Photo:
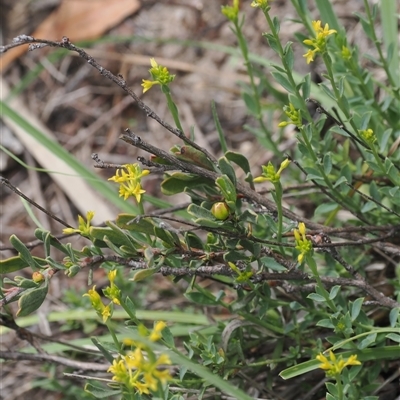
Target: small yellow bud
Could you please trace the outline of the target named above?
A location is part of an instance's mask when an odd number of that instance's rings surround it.
[[[214,217],[219,220],[225,220],[228,218],[229,214],[229,208],[225,202],[217,202],[212,206],[211,211]]]
[[[43,274],[40,272],[37,271],[33,272],[32,276],[32,280],[36,283],[40,283],[41,282],[45,279]]]

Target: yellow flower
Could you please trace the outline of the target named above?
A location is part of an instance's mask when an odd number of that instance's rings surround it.
[[[149,388],[147,384],[137,381],[134,383],[134,387],[138,390],[140,394],[150,394]]]
[[[160,83],[156,81],[153,81],[142,79],[142,83],[141,85],[143,88],[143,93],[145,93],[153,87],[151,86],[153,86]]]
[[[133,339],[129,338],[124,338],[122,341],[123,345],[127,347],[130,347],[135,345],[136,343]]]
[[[374,132],[372,129],[369,129],[365,130],[359,130],[359,133],[362,138],[368,145],[372,146],[375,142],[377,140]]]
[[[112,380],[119,382],[124,382],[129,376],[124,360],[120,359],[118,361],[114,359],[112,364],[107,371],[113,374]]]
[[[334,353],[331,350],[329,353],[329,359],[321,353],[315,357],[321,363],[318,368],[324,369],[328,375],[333,376],[340,375],[343,369],[348,366],[353,365],[361,365],[361,362],[357,360],[357,355],[351,355],[346,361],[341,356],[337,359]]]
[[[306,58],[306,63],[308,64],[314,61],[315,56],[318,50],[319,49],[315,49],[313,50],[309,49],[306,54],[305,54],[302,56]]]
[[[161,331],[167,326],[165,322],[161,321],[158,321],[155,325],[153,330],[150,334],[148,339],[154,342],[160,340],[162,337]]]
[[[231,6],[221,6],[221,10],[222,14],[226,16],[229,20],[233,22],[237,22],[238,18],[239,8],[239,0],[233,0],[233,5]]]
[[[300,264],[303,262],[306,255],[312,252],[312,242],[306,238],[306,227],[304,223],[300,222],[298,225],[298,229],[293,231],[295,239],[296,244],[295,248],[301,253],[298,256],[298,261]]]
[[[107,275],[108,275],[108,278],[111,284],[114,284],[114,281],[116,277],[117,271],[118,270],[112,270],[110,271],[109,271]]]
[[[94,215],[94,211],[88,211],[86,215],[86,222],[84,219],[81,215],[78,215],[78,229],[70,228],[63,229],[63,233],[66,234],[78,233],[84,236],[88,237],[90,233],[91,223],[92,218],[93,219]]]
[[[163,365],[171,365],[171,362],[169,358],[166,354],[161,354],[158,359],[152,362],[147,362],[142,364],[141,368],[144,374],[143,376],[144,380],[152,390],[157,390],[157,381],[159,381],[163,384],[166,384],[169,380],[173,380],[168,370],[160,370],[159,367]]]
[[[111,316],[112,312],[110,305],[106,306],[104,305],[98,292],[97,292],[95,288],[97,286],[93,286],[93,288],[88,291],[89,292],[83,295],[84,296],[88,296],[91,302],[93,308],[96,312],[98,315],[102,317],[104,324],[107,320]]]
[[[317,21],[312,21],[312,25],[315,32],[315,37],[313,38],[304,40],[303,43],[313,48],[313,49],[308,50],[304,56],[306,59],[307,64],[313,61],[317,53],[324,53],[326,50],[327,37],[337,32],[336,30],[330,29],[327,23],[323,29],[321,25],[321,21]]]
[[[268,7],[268,0],[254,0],[253,2],[252,0],[251,7],[257,8],[260,8],[264,10]]]
[[[110,281],[110,286],[109,286],[103,290],[104,295],[111,300],[114,304],[118,305],[122,304],[120,303],[121,297],[121,290],[115,285],[114,281],[116,277],[117,271],[118,270],[113,270],[108,272],[108,278]]]
[[[151,58],[150,61],[152,67],[149,71],[154,81],[146,80],[142,80],[143,93],[147,92],[152,86],[158,84],[163,85],[167,85],[175,79],[175,75],[170,74],[167,68],[160,65],[156,62],[154,58]]]
[[[129,377],[128,381],[130,386],[137,389],[141,393],[145,393],[149,394],[149,390],[156,391],[158,387],[158,382],[165,384],[170,380],[172,380],[168,370],[160,370],[160,366],[172,364],[169,358],[166,354],[161,354],[158,358],[151,352],[146,358],[140,348],[136,348],[134,352],[129,352],[126,356],[121,356],[121,360],[124,366],[122,367],[114,361],[117,367],[110,367],[108,371],[114,374],[113,380],[117,380],[126,383],[126,378]]]
[[[291,123],[297,126],[298,128],[302,127],[303,123],[301,114],[301,110],[297,110],[292,103],[289,103],[289,106],[284,106],[283,110],[286,115],[290,120],[290,122],[288,122],[284,121],[278,124],[278,127],[283,127],[288,125]]]
[[[88,291],[88,293],[86,293],[82,296],[88,296],[91,302],[94,309],[99,309],[101,308],[100,304],[103,305],[99,293],[95,290],[96,286],[94,284],[93,288]]]
[[[262,165],[262,171],[263,169],[262,175],[253,179],[253,182],[258,183],[264,182],[265,181],[269,181],[273,183],[276,183],[280,181],[280,177],[282,172],[285,168],[287,168],[290,163],[290,159],[287,159],[282,162],[278,171],[277,172],[275,168],[271,162],[269,162],[267,166]]]
[[[120,184],[119,193],[120,197],[124,197],[124,200],[131,196],[135,198],[138,203],[140,203],[142,194],[146,192],[141,186],[141,178],[149,174],[151,172],[148,170],[142,170],[138,164],[127,164],[123,165],[123,169],[117,169],[116,174],[107,180],[113,181]]]
[[[342,46],[342,49],[341,54],[343,59],[346,60],[350,60],[352,56],[351,50],[347,47],[346,46]]]
[[[137,369],[141,368],[145,360],[141,349],[140,348],[136,348],[133,352],[128,353],[124,358],[127,366],[131,369]]]
[[[135,198],[138,203],[140,203],[142,194],[146,193],[145,192],[142,188],[140,184],[141,183],[136,183],[131,181],[125,184],[121,184],[120,187],[119,192],[119,196],[124,198],[125,201],[129,196],[135,197]]]

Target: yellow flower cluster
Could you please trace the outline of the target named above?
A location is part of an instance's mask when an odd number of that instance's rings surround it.
[[[129,390],[135,390],[141,394],[150,394],[151,391],[154,392],[158,389],[159,382],[164,386],[168,381],[173,380],[168,370],[160,370],[161,365],[171,365],[171,361],[167,354],[162,354],[157,357],[149,348],[146,352],[146,358],[143,348],[146,347],[139,343],[129,340],[130,344],[137,345],[136,349],[124,355],[121,355],[116,359],[107,371],[113,374],[112,380],[121,383]],[[162,338],[161,332],[166,326],[165,322],[160,321],[155,324],[155,326],[148,338],[152,341],[157,341]]]
[[[114,304],[118,305],[122,304],[120,303],[121,295],[121,291],[114,282],[116,277],[117,271],[118,270],[113,270],[108,272],[108,278],[110,282],[110,286],[103,290],[104,295],[111,300]]]
[[[71,228],[67,228],[63,229],[63,233],[66,234],[78,233],[84,236],[88,237],[90,232],[91,224],[91,220],[93,219],[94,215],[94,211],[88,211],[86,215],[86,222],[85,219],[80,215],[78,215],[78,229]]]
[[[312,250],[312,242],[306,238],[306,227],[304,223],[300,222],[298,225],[298,229],[293,231],[294,235],[296,244],[295,248],[301,253],[298,256],[298,262],[301,264],[304,260],[305,256],[311,252]]]
[[[96,290],[96,286],[94,286],[87,293],[83,295],[89,297],[93,308],[100,317],[102,317],[104,324],[111,317],[113,309],[111,303],[106,306],[103,303],[99,294]],[[103,290],[104,295],[111,300],[111,302],[117,305],[120,305],[121,293],[120,289],[116,286],[114,282],[117,274],[117,270],[113,270],[108,272],[108,278],[110,282],[110,286]]]
[[[99,294],[96,290],[96,285],[93,285],[95,286],[82,296],[88,296],[90,300],[93,308],[100,317],[102,317],[104,323],[106,323],[112,312],[110,305],[106,306],[103,303]]]
[[[119,193],[120,197],[124,197],[124,200],[131,196],[135,197],[136,201],[140,203],[142,194],[146,192],[141,186],[141,178],[149,174],[151,172],[148,170],[142,170],[138,164],[127,164],[123,165],[124,169],[117,169],[116,174],[107,180],[113,181],[120,184]]]
[[[222,6],[221,9],[222,14],[226,17],[231,21],[233,22],[237,22],[238,18],[239,10],[239,0],[233,0],[233,5],[231,6]]]
[[[353,365],[361,365],[361,362],[357,360],[357,355],[351,355],[346,361],[341,356],[337,359],[334,353],[331,350],[329,353],[329,359],[321,353],[315,358],[322,363],[318,368],[324,369],[329,376],[335,376],[340,375],[343,369],[348,366]]]
[[[368,129],[366,130],[359,130],[359,133],[362,138],[366,142],[371,146],[375,143],[377,139],[375,134],[373,130],[372,129]]]
[[[303,124],[301,113],[301,110],[297,110],[292,103],[289,103],[289,106],[284,106],[284,108],[283,109],[286,115],[290,120],[290,122],[286,121],[284,121],[278,124],[278,127],[284,127],[290,124],[293,124],[300,128],[304,125]]]
[[[271,162],[269,162],[267,166],[262,166],[263,171],[261,176],[257,177],[253,180],[256,183],[260,183],[265,181],[269,181],[273,183],[276,183],[280,181],[280,177],[282,172],[285,168],[287,168],[290,163],[290,159],[287,159],[282,162],[278,171],[277,172],[275,168]]]
[[[175,76],[171,74],[167,68],[160,65],[156,62],[154,58],[151,58],[150,61],[152,67],[149,71],[153,79],[154,80],[142,80],[143,93],[147,92],[153,85],[167,85],[174,80]]]
[[[324,53],[326,50],[327,37],[337,32],[336,30],[330,29],[327,23],[323,29],[321,25],[321,21],[317,21],[312,21],[312,25],[315,32],[315,37],[311,39],[307,39],[303,41],[303,43],[312,47],[304,56],[308,64],[313,61],[317,53]]]
[[[268,7],[268,0],[255,0],[251,2],[251,7],[265,9]]]

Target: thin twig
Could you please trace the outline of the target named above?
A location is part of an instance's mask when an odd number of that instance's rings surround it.
[[[73,368],[77,370],[86,371],[107,371],[110,366],[105,364],[77,361],[62,357],[48,354],[33,354],[16,352],[6,351],[0,351],[0,358],[6,360],[10,360],[23,361],[27,360],[37,362],[43,362],[43,361],[52,363],[62,365]]]
[[[5,178],[1,176],[0,177],[0,183],[5,186],[7,187],[19,196],[44,213],[46,214],[56,221],[69,228],[73,228],[73,227],[52,213],[42,207],[34,201],[28,197],[13,185]]]
[[[25,44],[29,44],[29,51],[35,50],[46,46],[64,48],[78,53],[80,57],[87,61],[90,65],[99,71],[101,75],[102,75],[116,84],[133,98],[139,107],[145,112],[147,116],[153,119],[170,132],[179,138],[187,144],[202,152],[212,164],[217,164],[215,157],[205,149],[200,146],[188,138],[183,132],[178,129],[173,127],[162,119],[136,95],[136,93],[130,89],[121,75],[117,76],[97,63],[95,59],[84,51],[83,49],[76,46],[71,43],[68,38],[64,36],[60,42],[43,39],[38,39],[31,36],[24,35],[20,35],[13,39],[13,43],[4,46],[0,46],[0,53],[4,53],[11,49]]]

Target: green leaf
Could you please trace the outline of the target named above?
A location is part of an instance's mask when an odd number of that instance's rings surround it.
[[[216,179],[216,184],[221,191],[222,194],[227,204],[232,212],[236,212],[236,203],[237,197],[236,188],[235,186],[227,175],[222,175]]]
[[[350,309],[351,316],[351,320],[354,321],[356,320],[361,310],[362,305],[364,300],[364,298],[363,297],[355,300],[351,306],[351,311]]]
[[[204,243],[202,239],[192,232],[187,232],[184,234],[185,240],[189,248],[202,249],[200,250],[204,249]]]
[[[165,229],[160,228],[156,226],[154,228],[154,232],[155,236],[162,240],[165,244],[167,246],[171,247],[175,247],[177,242],[178,244],[179,242],[179,238],[174,237],[171,232],[170,232]]]
[[[390,311],[389,316],[390,325],[391,327],[395,327],[400,313],[400,309],[399,308],[395,308]]]
[[[244,260],[248,259],[248,255],[247,257],[244,253],[236,251],[237,250],[230,250],[223,255],[223,259],[228,262],[229,261],[234,263],[239,260]]]
[[[348,182],[348,180],[345,176],[341,176],[335,183],[333,187],[334,188],[335,188],[345,182]]]
[[[287,42],[284,48],[283,54],[284,52],[284,58],[290,70],[293,70],[294,62],[294,56],[292,46],[293,43],[291,42]]]
[[[279,375],[282,378],[286,380],[312,371],[318,368],[318,367],[321,363],[320,361],[316,360],[310,360],[300,364],[290,367],[280,372]]]
[[[367,213],[372,210],[377,208],[377,206],[375,202],[371,201],[367,201],[363,206],[360,211],[362,213]]]
[[[319,321],[318,321],[316,325],[319,326],[331,329],[334,329],[335,327],[331,320],[329,319],[323,319]]]
[[[246,92],[243,92],[242,95],[244,102],[247,108],[252,115],[257,117],[258,111],[258,106],[256,101],[253,96]]]
[[[361,117],[361,120],[359,124],[359,130],[364,130],[368,128],[370,119],[371,119],[372,113],[372,111],[367,111],[369,112],[365,112]]]
[[[326,204],[321,204],[315,209],[314,214],[315,215],[321,215],[329,213],[337,208],[337,204],[335,203],[324,203]]]
[[[376,341],[377,333],[375,332],[369,335],[358,344],[357,348],[360,350],[364,349],[368,347]]]
[[[93,383],[87,383],[84,388],[84,391],[94,396],[95,398],[100,399],[108,398],[119,395],[121,394],[121,390],[117,390],[109,389],[106,387],[100,384],[100,383],[95,382]]]
[[[22,295],[18,301],[19,308],[16,314],[19,317],[27,316],[38,309],[41,305],[45,299],[48,292],[48,285],[47,280],[41,287],[27,291]]]
[[[332,158],[330,153],[328,153],[324,155],[323,161],[324,171],[326,175],[329,175],[332,169]]]
[[[335,386],[336,385],[330,382],[328,382],[325,384],[328,390],[332,395],[337,396],[338,392],[337,387]],[[334,398],[335,400],[337,399],[335,398]]]
[[[22,241],[20,241],[16,235],[11,235],[10,239],[9,239],[12,246],[18,251],[21,258],[26,263],[32,268],[35,269],[39,267],[35,262],[33,257],[30,253],[29,249],[24,245]]]
[[[218,303],[213,295],[206,296],[205,294],[198,292],[186,292],[184,295],[186,298],[195,303],[201,305],[217,305]]]
[[[215,185],[213,180],[205,178],[190,174],[187,174],[179,172],[171,173],[167,178],[165,178],[161,184],[161,189],[162,193],[169,196],[174,194],[183,193],[187,189],[197,189],[203,185],[212,187]]]
[[[332,300],[336,297],[339,292],[341,288],[339,285],[337,285],[333,287],[332,288],[330,291],[329,295],[329,299]]]
[[[309,73],[306,75],[305,75],[302,86],[302,93],[304,100],[308,99],[310,97],[311,85],[311,74]]]
[[[232,224],[229,223],[225,221],[212,220],[203,218],[199,218],[194,220],[194,222],[200,226],[204,227],[213,228],[224,228],[224,230],[228,230],[232,231],[233,229]]]
[[[0,274],[6,274],[20,270],[21,270],[30,266],[19,256],[15,256],[4,260],[0,260]],[[41,259],[37,257],[33,257],[35,261],[43,266],[47,265],[46,264],[45,260]]]
[[[280,50],[280,49],[276,40],[273,35],[267,33],[263,33],[263,36],[266,38],[269,45],[275,52],[275,53],[279,54]]]
[[[107,246],[110,250],[111,250],[116,254],[120,256],[124,256],[124,252],[117,246],[106,236],[103,237],[103,241]],[[97,239],[92,243],[97,243],[99,242]],[[103,246],[98,246],[101,247]],[[126,246],[125,247],[126,249]]]
[[[90,230],[90,235],[93,239],[97,239],[98,240],[103,241],[105,236],[116,246],[120,246],[124,244],[129,246],[131,244],[125,237],[125,235],[115,231],[110,228],[104,227],[91,227]]]
[[[125,304],[127,308],[130,312],[130,314],[135,316],[136,318],[137,308],[129,296],[127,296],[125,300]],[[143,318],[143,316],[138,316],[138,318]]]
[[[365,33],[367,34],[368,38],[372,40],[373,42],[374,38],[373,31],[374,27],[370,25],[369,21],[366,19],[365,19],[363,15],[357,12],[355,12],[354,15],[358,17],[360,21]]]
[[[34,233],[35,237],[40,240],[44,242],[49,240],[50,245],[65,254],[68,254],[66,250],[64,245],[48,231],[38,228],[37,228]]]
[[[271,257],[262,257],[260,260],[261,263],[266,267],[274,271],[282,272],[287,270],[287,268],[280,264],[274,259]]]
[[[236,185],[236,177],[234,169],[231,165],[226,157],[222,157],[218,160],[218,164],[222,174],[227,175],[230,180],[235,187]]]
[[[393,333],[389,333],[386,337],[387,338],[398,343],[400,343],[400,335],[398,334]]]
[[[251,173],[250,165],[247,157],[246,157],[242,154],[236,152],[230,151],[229,151],[225,153],[225,157],[230,161],[233,162],[239,166],[246,174]]]
[[[272,75],[277,82],[278,83],[285,89],[290,93],[295,93],[295,89],[284,74],[277,72],[271,72]]]
[[[169,348],[175,348],[175,344],[174,337],[171,331],[167,325],[162,331],[162,337],[164,341],[165,341]]]
[[[143,280],[155,274],[159,269],[160,268],[147,268],[149,269],[140,270],[135,272],[133,278],[130,279],[131,281],[138,282]]]
[[[190,204],[187,210],[189,214],[197,218],[207,219],[208,220],[215,221],[215,218],[211,212],[211,211],[205,208],[192,203],[193,204]]]
[[[220,123],[216,108],[215,102],[214,99],[211,103],[211,108],[215,126],[217,130],[220,144],[222,152],[226,153],[228,149],[225,136]]]
[[[340,25],[335,12],[330,1],[322,0],[316,0],[316,4],[319,10],[320,15],[321,19],[324,23],[328,23],[330,29],[334,29],[339,32],[341,25]]]
[[[141,218],[137,216],[129,214],[119,214],[116,220],[116,224],[121,228],[126,230],[140,232],[145,234],[154,235],[154,228],[155,224],[153,222],[150,218]]]
[[[326,300],[323,296],[316,293],[312,293],[308,295],[307,298],[311,299],[317,302],[325,302]]]
[[[96,338],[92,337],[91,340],[94,345],[98,348],[105,358],[110,364],[113,364],[114,358],[111,352],[104,347],[102,343]]]

